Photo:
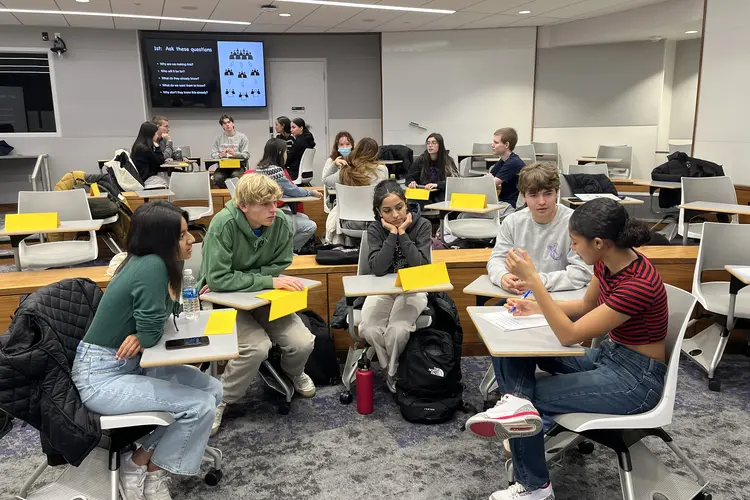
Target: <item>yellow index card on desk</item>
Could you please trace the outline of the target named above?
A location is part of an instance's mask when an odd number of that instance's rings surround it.
[[[60,226],[59,216],[57,212],[50,212],[48,213],[36,213],[14,214],[7,214],[5,218],[5,231],[9,232],[30,230],[37,231],[56,229]]]
[[[212,311],[204,331],[204,335],[228,334],[232,333],[234,329],[237,315],[237,310],[233,309]]]
[[[306,288],[302,291],[274,290],[260,294],[257,297],[262,299],[269,300],[271,304],[269,315],[269,322],[307,308],[308,294],[308,289]]]
[[[395,286],[401,286],[404,291],[450,283],[450,279],[448,273],[446,263],[441,263],[431,264],[408,268],[399,269]]]
[[[487,198],[486,194],[455,193],[452,193],[449,208],[478,209],[487,208]]]
[[[407,199],[418,200],[429,200],[430,196],[430,190],[419,188],[407,188],[405,191],[405,196]]]
[[[223,159],[219,161],[219,168],[232,168],[232,169],[241,167],[241,164],[240,159]]]
[[[97,183],[91,183],[90,186],[90,196],[94,197],[100,195],[100,191],[98,186]]]

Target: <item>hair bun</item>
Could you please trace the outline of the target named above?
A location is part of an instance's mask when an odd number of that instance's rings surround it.
[[[628,216],[622,229],[616,238],[615,242],[617,246],[622,248],[637,247],[643,246],[651,240],[651,232],[643,222]]]

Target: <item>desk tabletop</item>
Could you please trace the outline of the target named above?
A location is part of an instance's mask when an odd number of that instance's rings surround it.
[[[704,211],[722,213],[745,215],[750,215],[750,206],[744,205],[726,203],[714,202],[697,201],[679,205],[679,208],[689,210]]]
[[[179,331],[175,330],[174,324],[171,316],[166,320],[162,337],[156,345],[143,351],[140,366],[145,368],[160,366],[176,365],[233,359],[239,357],[236,324],[231,334],[209,335],[209,345],[181,349],[167,350],[165,344],[167,340],[204,336],[205,328],[212,311],[201,311],[198,320],[188,321],[182,314],[176,320]]]
[[[39,229],[31,230],[26,230],[8,231],[4,229],[0,232],[0,236],[16,236],[36,234],[51,234],[76,232],[93,231],[99,230],[101,228],[103,221],[102,219],[95,219],[91,220],[60,221],[60,226],[56,228],[40,230]]]
[[[750,285],[750,266],[745,266],[725,265],[725,270],[729,272],[733,276],[739,280],[746,285]]]
[[[266,289],[254,292],[209,292],[200,296],[200,300],[241,310],[250,311],[264,306],[271,303],[266,299],[258,298],[258,295],[271,291]],[[304,278],[297,278],[309,289],[317,288],[323,284],[319,281]]]
[[[619,203],[623,205],[639,205],[644,204],[644,201],[642,200],[629,197],[626,196],[624,199],[619,199]],[[587,202],[581,200],[575,201],[569,197],[565,197],[561,199],[567,202],[572,205],[582,205]]]
[[[556,157],[559,155],[556,153],[535,153],[535,156],[540,157],[548,156],[551,157]]]
[[[543,356],[582,356],[585,352],[584,348],[580,346],[564,347],[559,341],[549,326],[512,331],[506,331],[492,324],[484,318],[481,314],[504,311],[504,307],[491,307],[469,306],[467,311],[481,338],[491,355],[496,356],[528,357]]]
[[[650,180],[638,180],[637,182],[633,182],[633,184],[638,185],[646,186],[663,189],[681,189],[681,182],[660,181]]]
[[[284,197],[279,201],[286,203],[310,202],[312,202],[317,201],[321,199],[313,196],[307,196],[305,197],[290,197],[288,198]]]
[[[453,290],[453,285],[449,283],[428,287],[411,290],[406,292],[399,286],[395,286],[397,274],[393,273],[382,276],[366,275],[344,276],[343,279],[344,295],[348,297],[357,297],[375,295],[397,295],[405,293],[440,292],[443,291],[447,292]]]
[[[619,158],[602,158],[587,156],[582,156],[577,158],[577,161],[581,162],[582,161],[593,162],[614,163],[618,163],[623,161]]]
[[[474,157],[478,158],[485,157],[493,157],[497,156],[493,153],[473,153],[469,154],[462,154],[458,156],[465,157]]]
[[[488,214],[505,208],[509,205],[505,203],[495,204],[488,204],[486,208],[479,209],[467,208],[460,208],[450,207],[450,201],[448,200],[424,206],[426,210],[432,210],[451,211],[482,214]]]
[[[44,155],[40,155],[18,154],[10,154],[8,155],[0,156],[0,160],[15,160],[34,159],[36,160],[39,156],[43,156]]]
[[[463,293],[470,295],[499,298],[519,298],[519,296],[507,291],[491,282],[488,275],[482,275],[477,278],[471,283],[463,289]],[[587,288],[570,290],[555,292],[551,292],[552,298],[557,301],[565,301],[582,299],[585,295]],[[533,293],[529,298],[533,301]]]
[[[164,169],[179,168],[188,168],[191,166],[189,162],[164,162],[160,167]]]
[[[140,198],[167,198],[175,195],[175,193],[168,189],[164,188],[165,189],[157,189],[136,191],[135,194]]]
[[[378,164],[387,165],[393,165],[403,163],[403,160],[378,160],[377,162]]]

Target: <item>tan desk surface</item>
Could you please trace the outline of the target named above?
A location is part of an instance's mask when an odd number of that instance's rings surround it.
[[[637,205],[644,204],[645,201],[629,197],[625,197],[624,199],[619,200],[619,203],[623,205]],[[587,202],[581,200],[577,201],[572,201],[570,197],[565,197],[561,199],[567,202],[572,205],[582,205]]]
[[[685,204],[681,204],[678,208],[689,210],[703,211],[723,213],[745,215],[750,215],[750,206],[735,204],[712,202],[697,201]]]
[[[411,290],[406,292],[399,286],[394,286],[398,275],[394,273],[382,276],[366,275],[344,276],[343,281],[344,295],[348,297],[357,297],[375,295],[399,295],[404,293],[441,292],[453,291],[453,287],[450,283]]]
[[[266,289],[254,292],[209,292],[200,296],[200,300],[233,308],[247,311],[256,309],[271,303],[266,299],[258,298],[258,295],[271,291],[270,289]],[[300,278],[304,285],[310,290],[319,287],[323,284],[319,281]]]
[[[320,200],[320,198],[317,198],[313,196],[307,196],[305,197],[297,197],[281,198],[280,202],[289,203],[308,202],[312,202]]]
[[[426,210],[454,211],[459,212],[482,214],[488,214],[506,208],[508,205],[504,203],[502,204],[488,204],[486,208],[479,209],[469,208],[458,208],[450,206],[450,201],[446,200],[446,201],[431,204],[424,206]]]
[[[401,160],[378,160],[377,163],[383,165],[393,165],[403,163],[403,161]]]
[[[559,155],[555,153],[535,153],[535,156],[539,157],[540,156],[547,156],[556,157]]]
[[[733,276],[746,285],[750,285],[750,266],[743,266],[725,265],[724,268]]]
[[[591,162],[614,163],[618,163],[623,160],[619,158],[601,158],[585,156],[576,158],[578,162]]]
[[[640,180],[636,182],[632,184],[645,186],[662,189],[681,189],[681,182],[658,181],[648,180]]]
[[[499,298],[519,298],[520,296],[507,291],[491,282],[488,275],[482,275],[477,278],[471,283],[463,289],[463,293],[470,295]],[[581,288],[583,289],[569,290],[550,293],[554,300],[559,301],[577,300],[583,298],[586,292],[587,288]],[[528,299],[533,300],[533,293]]]
[[[8,231],[4,230],[0,231],[0,236],[19,236],[37,234],[52,234],[76,232],[91,231],[95,231],[101,228],[103,221],[102,219],[93,219],[91,220],[60,221],[60,226],[56,228],[40,230],[36,229],[37,230],[20,230]]]

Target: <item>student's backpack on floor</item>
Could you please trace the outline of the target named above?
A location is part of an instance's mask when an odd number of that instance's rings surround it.
[[[340,381],[340,372],[339,361],[336,355],[334,341],[330,334],[330,330],[324,320],[317,314],[310,310],[305,310],[297,313],[305,325],[315,337],[315,342],[313,351],[308,359],[305,369],[305,373],[310,377],[316,385],[337,385]]]
[[[461,378],[461,361],[463,334],[455,304],[446,293],[430,293],[428,299],[433,320],[431,326],[415,331],[411,336],[399,360],[396,399],[403,417],[409,422],[431,424],[441,423],[451,420],[458,409],[464,409]]]
[[[316,252],[316,263],[323,265],[356,265],[359,261],[359,246],[347,246],[339,244],[330,244],[317,247]]]

